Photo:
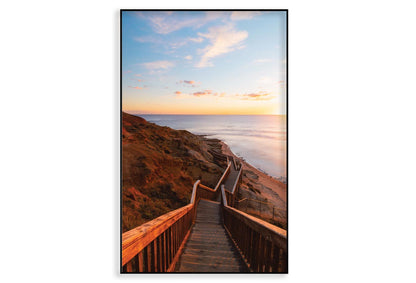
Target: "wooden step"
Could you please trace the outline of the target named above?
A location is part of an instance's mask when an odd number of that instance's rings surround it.
[[[189,246],[189,247],[193,246],[197,246],[203,248],[209,249],[217,247],[217,248],[228,247],[234,247],[233,243],[228,242],[222,239],[218,239],[210,241],[205,241],[203,240],[201,241],[197,239],[190,239]]]
[[[205,263],[203,264],[187,262],[181,262],[179,268],[180,272],[244,272],[246,271],[244,267],[245,266],[236,265],[232,264],[232,265],[221,264]]]
[[[221,237],[227,237],[227,235],[226,234],[221,232],[221,233],[210,234],[194,233],[192,238],[195,239],[207,240],[214,239],[214,238],[219,239]]]
[[[221,256],[215,255],[210,255],[204,254],[206,255],[187,254],[183,254],[182,259],[183,261],[194,262],[196,262],[195,263],[208,261],[214,263],[235,264],[233,263],[238,264],[239,262],[234,256],[233,254],[227,254],[226,256],[222,255]]]
[[[234,257],[237,255],[235,251],[223,250],[222,251],[216,250],[212,250],[194,249],[189,247],[184,251],[183,255],[209,256],[213,256],[230,257],[228,256]]]
[[[198,204],[195,224],[191,230],[189,238],[185,244],[184,249],[175,267],[175,271],[180,272],[246,272],[246,266],[236,248],[226,232],[222,223],[222,216],[220,203],[201,199]]]
[[[228,257],[208,256],[197,256],[193,255],[193,256],[188,255],[184,255],[181,259],[181,263],[187,262],[188,263],[200,264],[202,265],[207,263],[215,265],[228,265],[239,266],[239,262],[236,258],[232,257]]]

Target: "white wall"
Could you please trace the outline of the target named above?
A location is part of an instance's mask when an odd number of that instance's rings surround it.
[[[151,1],[50,1],[3,1],[0,7],[0,73],[0,122],[1,126],[0,169],[0,213],[2,229],[0,236],[1,282],[100,282],[148,280],[182,282],[184,278],[196,279],[207,282],[213,279],[224,281],[234,276],[227,275],[199,276],[118,276],[119,190],[118,118],[119,94],[118,76],[119,68],[119,8],[289,8],[289,225],[289,276],[256,276],[268,283],[277,280],[296,282],[368,282],[381,281],[415,282],[416,277],[413,271],[416,251],[414,221],[415,183],[414,179],[415,149],[415,44],[414,29],[416,22],[411,1],[344,1],[256,1],[244,7],[241,1],[227,2],[215,0],[198,4],[188,1]],[[255,278],[244,275],[237,278],[243,282],[250,282]]]

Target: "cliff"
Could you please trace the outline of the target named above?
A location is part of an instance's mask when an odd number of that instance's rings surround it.
[[[214,188],[226,167],[226,162],[217,156],[223,154],[235,156],[226,144],[217,139],[209,139],[205,137],[196,135],[184,130],[175,130],[148,122],[145,119],[122,112],[122,232],[127,231],[161,215],[185,205],[189,203],[194,182],[199,179],[202,184]],[[237,204],[237,208],[247,212],[286,229],[287,225],[286,208],[286,197],[287,185],[258,170],[242,160],[243,168],[243,177],[238,197],[242,201]]]
[[[208,151],[220,150],[221,146],[218,140],[210,140],[183,130],[175,130],[147,122],[145,119],[122,112],[122,119],[122,228],[123,232],[138,226],[167,212],[186,205],[189,201],[191,195],[193,184],[198,178],[204,184],[213,188],[224,170],[225,164],[216,161]]]

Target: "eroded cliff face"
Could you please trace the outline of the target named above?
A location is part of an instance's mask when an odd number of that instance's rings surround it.
[[[213,150],[221,151],[220,141],[204,138],[183,130],[176,130],[166,127],[162,127],[148,122],[144,119],[122,112],[122,228],[123,232],[127,231],[140,225],[165,213],[183,206],[189,203],[194,182],[199,179],[207,186],[214,188],[226,165],[214,159],[214,157],[208,152]]]

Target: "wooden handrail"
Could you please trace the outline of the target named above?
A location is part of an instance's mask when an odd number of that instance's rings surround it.
[[[238,166],[235,160],[234,156],[232,157],[235,170],[239,170]]]
[[[240,180],[242,172],[242,167],[241,167],[238,174],[232,190],[231,193],[234,194],[236,189],[238,185],[241,180]]]
[[[275,210],[285,211],[286,212],[287,210],[283,208],[280,208],[274,205],[273,204],[272,202],[268,202],[266,198],[266,201],[262,201],[254,199],[242,198],[244,199],[236,200],[237,203],[240,203],[244,201],[247,202],[254,202],[263,204],[268,205],[274,207]]]
[[[215,189],[210,188],[204,185],[198,180],[194,183],[190,203],[183,207],[165,214],[155,219],[122,234],[122,270],[125,272],[160,272],[171,271],[180,252],[180,248],[186,240],[195,218],[196,206],[200,198],[204,198],[214,200],[219,192],[218,188],[230,170],[231,162],[229,162]]]
[[[122,234],[122,264],[123,266],[130,261],[137,255],[143,251],[143,249],[147,247],[156,240],[170,227],[174,224],[181,220],[182,218],[190,213],[194,207],[194,204],[189,204],[186,206],[178,209],[165,214],[159,217],[140,226],[126,232]]]
[[[193,189],[191,197],[190,203],[193,204],[195,203],[196,193],[199,183],[200,185],[200,180],[198,180],[194,183],[193,188]]]
[[[215,191],[218,190],[225,177],[229,174],[230,169],[231,165],[231,162],[229,161],[226,169],[219,180],[215,188],[214,189]]]
[[[200,180],[194,182],[190,203],[183,207],[163,215],[153,220],[122,234],[122,272],[161,272],[172,271],[179,256],[195,219],[196,207],[200,198],[216,200],[219,192],[221,194],[224,222],[224,226],[246,261],[251,271],[264,272],[287,272],[287,246],[286,231],[257,218],[240,211],[230,206],[234,201],[242,174],[242,166],[241,166],[233,188],[232,192],[226,191],[222,182],[229,172],[231,164],[231,160],[214,189],[201,184]],[[226,198],[230,198],[231,204]]]
[[[228,206],[227,203],[227,199],[226,197],[224,185],[221,185],[221,189],[222,201],[223,206],[226,206],[224,207]]]
[[[230,236],[239,249],[250,269],[255,272],[278,272],[287,273],[287,232],[283,229],[229,206],[227,200],[226,192],[224,186],[221,186],[222,205],[223,209],[224,225]]]
[[[224,208],[228,210],[238,218],[244,221],[254,230],[260,233],[266,237],[270,237],[276,244],[282,246],[286,243],[287,231],[281,228],[271,224],[263,220],[250,215],[232,207],[228,206]],[[284,247],[285,250],[288,247]]]
[[[200,183],[199,182],[199,186],[198,184],[199,188],[201,188],[212,192],[216,192],[217,191],[213,189]]]

